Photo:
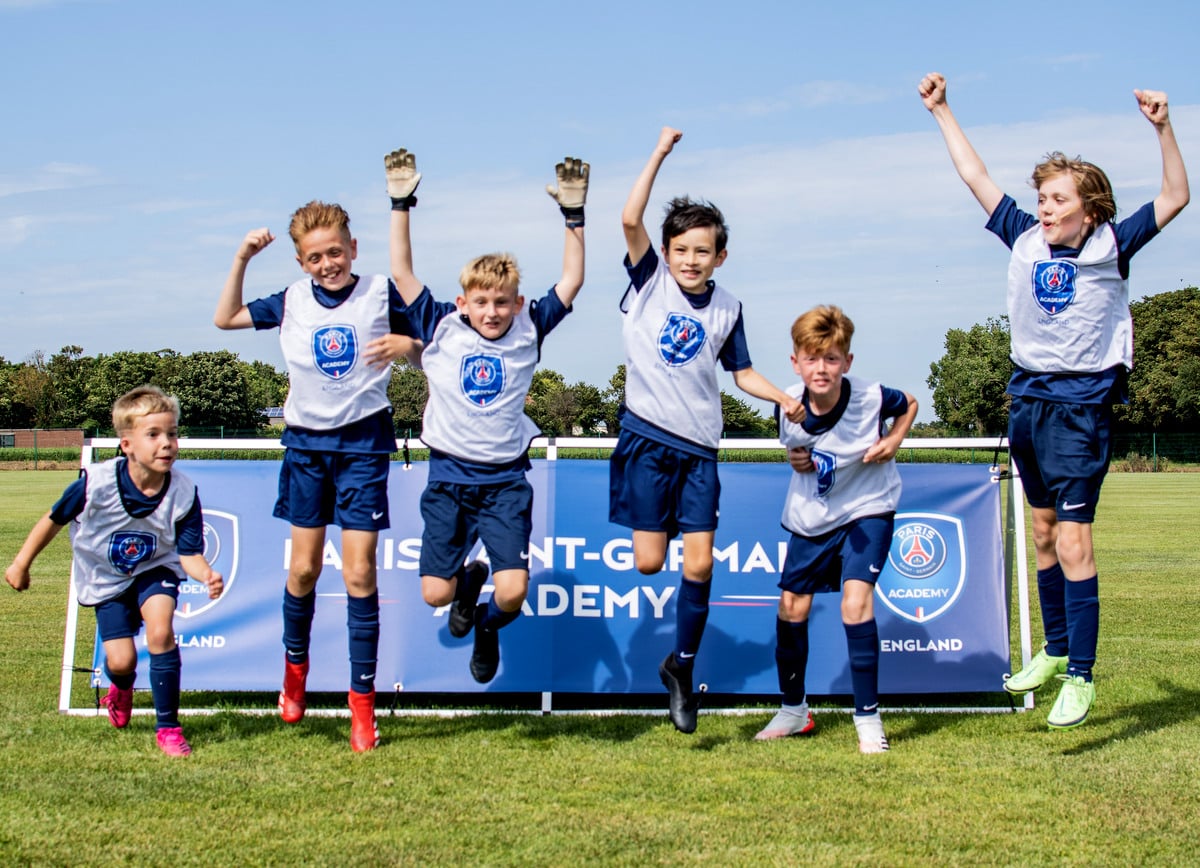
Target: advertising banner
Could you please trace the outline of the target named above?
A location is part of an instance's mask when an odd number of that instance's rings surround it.
[[[602,460],[538,460],[528,476],[535,490],[530,589],[522,616],[502,631],[500,672],[488,686],[475,683],[468,670],[473,640],[450,637],[445,610],[432,609],[421,599],[418,569],[421,529],[418,505],[428,465],[394,465],[390,478],[391,529],[380,533],[377,555],[382,627],[376,685],[379,691],[659,693],[658,664],[671,648],[683,543],[672,541],[665,570],[651,577],[636,572],[629,531],[608,522],[608,465]],[[998,486],[984,465],[900,465],[903,491],[888,562],[879,577],[874,604],[881,642],[881,693],[996,692],[1010,661]],[[179,466],[197,482],[204,507],[206,558],[225,576],[226,592],[214,602],[194,580],[182,585],[174,625],[183,657],[183,687],[188,690],[277,691],[282,674],[281,603],[290,549],[288,524],[272,517],[279,464],[266,461],[183,461]],[[721,464],[721,516],[716,541],[711,614],[696,665],[696,681],[716,693],[772,694],[778,690],[773,659],[778,581],[788,535],[779,522],[790,469],[784,464]],[[344,692],[348,685],[346,611],[338,530],[330,527],[313,628],[309,691]],[[813,696],[852,692],[837,594],[818,595],[811,614],[808,689]],[[140,671],[149,671],[143,640],[139,637]]]

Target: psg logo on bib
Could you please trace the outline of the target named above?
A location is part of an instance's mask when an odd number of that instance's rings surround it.
[[[503,358],[495,355],[477,354],[468,356],[463,359],[461,375],[461,385],[464,396],[475,406],[487,406],[496,400],[503,392],[505,382]]]
[[[1033,273],[1033,293],[1035,301],[1042,310],[1051,315],[1058,314],[1073,302],[1075,295],[1075,284],[1078,268],[1074,262],[1061,260],[1035,262]]]
[[[114,534],[110,537],[108,549],[109,560],[115,569],[126,575],[131,575],[139,564],[152,558],[155,554],[157,539],[154,534],[137,531],[123,531]]]
[[[682,366],[692,361],[699,352],[705,341],[706,336],[702,323],[694,317],[678,313],[671,313],[664,324],[658,339],[658,347],[662,359],[668,366]]]
[[[314,363],[318,370],[329,378],[337,380],[345,377],[353,368],[357,360],[358,344],[354,327],[350,325],[331,325],[314,330],[312,338],[312,347]]]
[[[953,605],[965,585],[966,571],[966,547],[962,521],[955,516],[933,513],[897,513],[887,562],[877,582],[877,592],[889,609],[906,620],[922,623],[941,615]]]
[[[834,486],[836,479],[836,457],[829,453],[815,449],[810,452],[816,475],[817,485],[817,495],[824,498]]]

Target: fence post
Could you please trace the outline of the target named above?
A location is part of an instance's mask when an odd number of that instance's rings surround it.
[[[39,470],[38,458],[39,460],[38,445],[38,430],[35,426],[33,430],[34,454],[34,469]]]
[[[1157,451],[1157,433],[1152,431],[1152,450],[1153,460],[1152,462],[1153,472],[1158,472]]]

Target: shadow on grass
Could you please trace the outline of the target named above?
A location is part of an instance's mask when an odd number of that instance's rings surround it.
[[[1149,734],[1173,725],[1185,723],[1200,718],[1200,690],[1183,689],[1166,680],[1160,679],[1157,686],[1166,694],[1161,698],[1132,705],[1125,705],[1098,720],[1093,712],[1088,724],[1124,721],[1124,726],[1112,734],[1092,739],[1063,751],[1066,756],[1080,755],[1132,737]]]

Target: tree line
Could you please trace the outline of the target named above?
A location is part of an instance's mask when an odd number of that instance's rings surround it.
[[[47,358],[40,350],[18,364],[0,358],[0,428],[82,428],[90,432],[110,430],[112,402],[128,389],[150,382],[179,397],[185,428],[265,433],[271,422],[262,411],[283,405],[288,385],[286,374],[261,361],[245,361],[229,350],[203,351],[186,355],[167,349],[151,352],[124,352],[87,356],[80,346],[67,346]],[[1135,365],[1129,380],[1130,403],[1116,409],[1117,423],[1124,431],[1200,431],[1200,289],[1190,287],[1143,298],[1130,304],[1134,327]],[[913,436],[998,435],[1006,431],[1009,400],[1005,391],[1011,372],[1008,317],[999,315],[965,329],[955,328],[946,332],[943,355],[930,365],[929,385],[937,422],[914,425]],[[585,382],[567,383],[563,375],[551,369],[536,370],[527,401],[527,412],[546,435],[617,434],[625,384],[625,365],[620,365],[603,388]],[[427,395],[424,373],[402,361],[394,365],[388,392],[398,433],[418,435]],[[730,436],[775,437],[776,423],[740,399],[721,392],[725,433]]]
[[[1116,407],[1116,424],[1124,431],[1194,432],[1200,429],[1200,288],[1191,287],[1146,297],[1130,304],[1134,337],[1134,366],[1129,378],[1129,403]],[[927,383],[933,393],[933,406],[941,427],[948,433],[999,435],[1007,430],[1009,398],[1004,392],[1013,369],[1009,356],[1009,324],[1007,316],[989,318],[966,329],[950,329],[945,336],[944,355],[932,364]]]
[[[288,387],[287,375],[262,361],[245,361],[229,350],[205,351],[184,355],[168,349],[151,352],[124,351],[88,357],[81,347],[71,345],[48,357],[40,350],[18,364],[0,358],[0,428],[81,428],[91,433],[111,430],[111,407],[116,398],[130,389],[150,382],[179,397],[184,429],[219,429],[246,434],[263,432],[281,420],[268,418],[263,411],[283,406]],[[557,436],[576,434],[615,434],[619,429],[619,408],[624,396],[625,368],[620,364],[604,389],[582,382],[568,384],[562,374],[548,368],[535,371],[526,410],[546,435]],[[403,361],[394,364],[388,391],[398,435],[418,434],[428,393],[424,373]],[[722,392],[726,432],[733,436],[774,437],[775,422],[742,401]]]

